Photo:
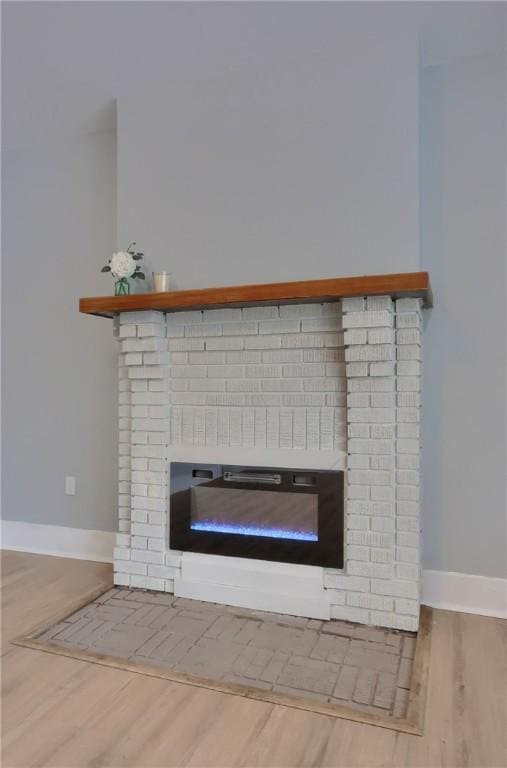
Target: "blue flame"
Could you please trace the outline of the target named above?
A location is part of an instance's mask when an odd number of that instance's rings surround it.
[[[225,523],[210,521],[201,521],[191,523],[192,530],[220,533],[267,537],[279,539],[288,539],[302,541],[318,541],[318,537],[316,533],[307,531],[289,530],[277,528],[262,527]]]

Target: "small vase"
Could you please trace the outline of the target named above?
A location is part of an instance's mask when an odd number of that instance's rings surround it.
[[[115,282],[115,296],[126,295],[130,294],[130,285],[127,278],[121,278]]]

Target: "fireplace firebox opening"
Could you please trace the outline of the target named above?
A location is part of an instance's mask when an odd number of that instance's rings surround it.
[[[170,466],[170,545],[172,549],[212,554],[339,568],[343,568],[343,471],[255,467],[240,465],[218,465],[172,462]]]

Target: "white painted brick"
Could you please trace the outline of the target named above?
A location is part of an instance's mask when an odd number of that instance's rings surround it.
[[[205,404],[209,406],[243,406],[247,404],[244,393],[214,393],[210,392],[205,394],[203,392],[205,399]]]
[[[225,323],[223,326],[223,336],[237,336],[256,335],[259,329],[257,322],[240,322]],[[221,335],[219,334],[208,334],[211,335]]]
[[[138,405],[165,405],[168,401],[168,392],[152,392],[137,393],[132,394],[132,400],[133,404]]]
[[[205,350],[205,342],[203,339],[193,338],[176,338],[168,340],[168,346],[170,351],[176,352],[199,351]]]
[[[369,623],[369,610],[349,606],[331,605],[331,618],[341,620],[352,622],[356,622],[365,624]]]
[[[307,422],[306,425],[307,447],[308,450],[318,450],[320,446],[320,410],[317,408],[309,407],[306,412],[306,418]]]
[[[383,296],[370,296],[366,297],[366,309],[370,311],[386,310],[391,311],[393,310],[393,301],[390,295]]]
[[[393,344],[395,340],[395,333],[393,328],[378,328],[376,329],[368,330],[367,334],[368,338],[368,344],[372,345],[383,344]]]
[[[203,317],[204,322],[209,322],[213,323],[221,321],[241,321],[242,317],[242,312],[241,308],[222,308],[224,309],[204,310]]]
[[[368,592],[370,588],[370,581],[368,578],[356,577],[340,574],[330,573],[324,570],[324,584],[325,588],[332,588],[350,591],[363,592]]]
[[[239,378],[243,377],[248,368],[240,365],[209,365],[207,369],[207,374],[209,378],[218,378],[222,379]]]
[[[398,361],[397,366],[397,372],[398,376],[421,376],[421,362],[414,360],[411,361]]]
[[[418,517],[403,517],[399,516],[396,521],[396,525],[397,531],[404,532],[416,533],[420,533],[420,523]]]
[[[396,319],[396,327],[400,329],[407,328],[419,328],[421,320],[421,315],[417,312],[409,312],[405,313],[397,314]]]
[[[164,351],[158,351],[156,352],[147,352],[143,353],[143,365],[168,365],[171,361],[171,353]]]
[[[415,392],[419,391],[421,387],[421,380],[419,376],[398,376],[397,382],[397,386],[398,392],[402,392],[406,391]]]
[[[286,350],[266,350],[261,352],[263,363],[296,363],[304,361],[303,357],[306,351],[301,350]],[[248,354],[258,354],[252,352]],[[309,359],[308,362],[312,362]]]
[[[390,470],[394,469],[394,455],[388,455],[373,455],[365,458],[369,459],[369,468],[376,470]]]
[[[419,595],[419,590],[417,584],[411,581],[395,580],[371,579],[371,593],[400,598],[418,599]]]
[[[419,515],[419,501],[398,501],[397,505],[397,509],[398,515],[415,516]]]
[[[415,423],[419,422],[420,416],[420,412],[418,408],[403,407],[397,409],[397,421],[400,423]]]
[[[422,361],[422,351],[420,346],[416,345],[407,345],[405,346],[397,346],[397,358],[399,362],[410,361]]]
[[[280,448],[293,448],[293,419],[292,410],[287,408],[282,408],[279,415],[280,421],[280,429],[279,440]]]
[[[368,332],[364,329],[351,329],[345,331],[344,336],[344,343],[347,345],[362,345],[367,343],[368,337]]]
[[[118,586],[130,586],[130,576],[127,574],[115,572],[113,578],[113,583]]]
[[[267,407],[267,416],[266,437],[267,447],[279,447],[279,410],[275,408],[271,408]]]
[[[208,368],[204,365],[190,365],[188,366],[179,366],[171,368],[171,376],[174,378],[205,378],[208,374]]]
[[[368,455],[358,454],[353,454],[348,456],[348,465],[349,469],[368,469],[370,465],[370,459]]]
[[[139,536],[131,536],[131,544],[132,548],[138,550],[147,548],[147,541],[148,541],[147,537]]]
[[[276,318],[280,316],[288,316],[286,315],[282,315],[282,310],[286,310],[286,307],[280,307],[280,313],[278,306],[256,306],[252,307],[242,307],[242,320],[260,320]]]
[[[398,423],[398,438],[407,438],[420,439],[420,429],[419,424],[403,423]]]
[[[371,562],[380,563],[390,563],[394,562],[394,552],[392,547],[388,548],[369,547],[370,558]]]
[[[402,454],[405,453],[411,454],[415,454],[419,453],[420,448],[419,441],[414,439],[403,438],[397,440],[397,451]]]
[[[340,332],[342,329],[342,321],[341,317],[321,317],[323,318],[303,319],[301,327],[302,332]]]
[[[233,447],[240,447],[242,443],[242,425],[241,408],[231,408],[229,415],[229,424],[230,446]]]
[[[167,315],[167,320],[168,324],[173,323],[180,325],[201,323],[203,320],[203,310],[192,310],[190,311],[183,311],[171,313]]]
[[[416,582],[419,578],[420,574],[420,570],[418,565],[404,564],[395,564],[395,575],[397,579],[404,579]]]
[[[349,592],[346,596],[346,601],[347,605],[362,608],[388,611],[392,611],[394,606],[394,601],[392,598],[383,596],[364,593],[359,593]]]
[[[326,405],[330,406],[334,406],[345,407],[347,404],[346,394],[343,392],[333,392],[325,394],[325,399]]]
[[[360,470],[350,470],[348,477],[348,482],[353,484],[376,485],[387,485],[393,482],[392,473],[388,471],[362,469]]]
[[[245,392],[249,393],[256,392],[260,392],[262,381],[258,379],[233,379],[226,382],[218,382],[224,384],[228,392]],[[213,380],[208,383],[212,384],[216,380]],[[210,391],[213,387],[209,387]]]
[[[377,439],[389,439],[394,438],[395,434],[395,428],[394,424],[390,423],[372,423],[370,427],[370,437]],[[382,410],[380,409],[372,409],[375,410]]]
[[[142,496],[147,496],[148,494],[148,489],[146,484],[140,483],[132,483],[131,489],[131,493],[134,495],[141,497]]]
[[[370,490],[368,486],[353,485],[349,485],[347,494],[349,499],[359,499],[368,500],[370,497]]]
[[[414,485],[398,485],[396,491],[396,496],[398,500],[403,501],[419,501],[419,487]]]
[[[133,587],[152,590],[164,591],[165,584],[164,580],[145,576],[132,576],[129,584]]]
[[[135,324],[156,323],[165,325],[165,314],[155,310],[141,310],[139,311],[124,312],[120,313],[120,324],[127,324],[132,323]]]
[[[323,378],[318,377],[311,379],[307,379],[303,381],[303,387],[304,391],[313,392],[344,392],[346,389],[346,381],[344,377],[340,378]]]
[[[139,325],[137,329],[137,333],[139,338],[146,337],[157,337],[161,338],[166,336],[166,330],[165,326],[157,324],[146,324],[144,325]]]
[[[143,354],[140,352],[125,353],[125,364],[130,366],[131,365],[142,365],[143,361]]]
[[[319,304],[294,304],[292,305],[286,305],[280,306],[279,311],[280,317],[285,318],[295,318],[320,317],[323,313],[323,305]]]
[[[300,321],[296,319],[275,319],[273,320],[266,320],[259,323],[259,333],[263,334],[299,333],[300,329]]]
[[[389,378],[377,378],[373,379],[369,378],[357,379],[352,379],[347,382],[348,392],[387,392],[394,391],[395,385],[394,377]]]
[[[133,418],[147,418],[149,414],[148,405],[137,405],[132,407],[131,414]]]
[[[243,337],[218,337],[216,338],[207,338],[205,344],[207,350],[239,350],[243,349]]]
[[[320,410],[320,446],[321,450],[333,449],[334,425],[334,413],[332,408],[325,407]]]
[[[169,339],[173,339],[182,338],[184,335],[184,325],[179,325],[172,323],[168,323],[166,330],[166,334]]]
[[[371,362],[369,368],[370,376],[379,377],[393,376],[395,372],[395,364],[392,362]]]
[[[419,532],[398,532],[396,538],[396,544],[400,547],[411,547],[418,548],[420,545],[420,539]]]
[[[122,560],[130,560],[131,549],[124,547],[113,547],[113,557],[115,561]]]
[[[417,600],[412,600],[404,599],[400,598],[395,600],[395,609],[396,613],[404,614],[408,614],[416,616],[420,615],[419,614],[419,605]]]
[[[163,367],[155,366],[137,366],[128,368],[128,379],[158,379],[162,378],[166,375]]]
[[[419,312],[422,308],[422,304],[420,298],[401,298],[396,300],[396,311],[401,313],[402,312]]]
[[[150,564],[162,564],[164,561],[164,556],[163,552],[159,552],[146,549],[138,550],[133,549],[131,558],[133,561]]]
[[[347,564],[348,573],[353,576],[362,576],[374,578],[383,578],[388,579],[393,578],[394,572],[394,568],[392,564],[365,563],[354,561],[349,561]]]
[[[367,377],[369,370],[368,363],[364,362],[351,362],[346,365],[346,372],[347,378],[362,377]]]
[[[399,455],[397,459],[397,465],[399,469],[413,469],[418,470],[420,466],[420,456],[417,454],[406,454],[402,455]]]
[[[281,378],[281,366],[277,365],[247,365],[244,370],[246,377],[258,379],[261,378]]]
[[[133,510],[146,511],[164,511],[167,505],[165,499],[158,499],[140,496],[132,496],[132,506]],[[147,534],[138,534],[141,535],[150,535],[146,533]]]
[[[394,410],[387,408],[348,408],[348,419],[350,424],[356,422],[361,423],[382,424],[394,421]]]
[[[123,573],[134,575],[143,575],[147,574],[147,565],[144,563],[129,561],[115,561],[115,567]]]
[[[357,345],[349,347],[345,351],[345,359],[350,362],[359,361],[366,361],[370,362],[383,361],[392,361],[395,357],[395,350],[393,345],[388,345],[378,344],[376,345]]]
[[[132,535],[146,536],[149,538],[163,538],[165,534],[165,526],[160,526],[147,524],[137,523],[132,523],[131,531]]]
[[[137,333],[137,328],[135,324],[130,324],[126,323],[126,324],[121,325],[118,331],[118,336],[120,339],[124,339],[136,337]]]
[[[169,378],[165,375],[163,379],[151,379],[148,383],[148,390],[156,392],[169,392],[171,385]],[[167,367],[165,370],[165,374],[168,372]]]
[[[372,500],[379,501],[394,501],[394,491],[393,487],[389,486],[371,486],[371,496]]]
[[[321,363],[303,363],[299,364],[286,364],[282,366],[282,377],[296,377],[300,378],[305,377],[323,377],[326,373],[326,365]]]
[[[326,337],[325,334],[306,334],[301,333],[297,334],[284,334],[281,338],[281,344],[282,348],[320,348],[325,346]]]
[[[163,551],[164,549],[164,543],[163,539],[159,538],[149,538],[147,539],[148,545],[148,549],[154,551]]]
[[[400,563],[407,563],[415,565],[419,563],[419,547],[404,547],[396,546],[396,560]]]
[[[200,378],[202,379],[190,379],[188,383],[190,392],[212,392],[225,391],[226,381],[218,378],[208,379]],[[232,382],[228,382],[228,384],[232,384]],[[236,380],[234,383],[237,384]]]
[[[252,351],[243,350],[239,351],[225,352],[225,358],[222,362],[229,364],[260,364],[263,360],[261,351]],[[271,361],[267,360],[264,362],[279,362],[277,361]]]
[[[370,403],[370,395],[367,393],[351,393],[347,399],[347,406],[355,408],[368,408]]]
[[[186,338],[205,337],[211,337],[222,336],[222,324],[202,323],[201,324],[191,325],[184,325],[184,334]],[[229,326],[234,324],[225,324]]]
[[[120,519],[118,522],[118,530],[121,532],[129,533],[130,531],[130,521],[128,520],[124,520]]]
[[[397,395],[397,405],[400,409],[400,407],[420,407],[421,403],[421,399],[420,392],[411,392],[407,391],[405,392],[399,392]]]
[[[365,305],[365,298],[361,297],[348,297],[341,300],[342,308],[342,312],[363,312]]]
[[[267,414],[266,409],[264,408],[256,408],[255,411],[254,440],[255,447],[261,448],[266,447]]]
[[[333,610],[335,610],[337,606],[345,606],[345,592],[341,592],[333,589],[328,589],[328,595],[330,600],[331,610],[331,618],[333,618],[332,614]]]
[[[348,438],[363,438],[365,439],[370,437],[370,424],[352,423],[348,423]]]
[[[360,546],[349,544],[347,544],[347,557],[354,560],[368,562],[370,561],[370,554],[371,548],[367,546]]]
[[[395,536],[392,534],[366,530],[347,530],[346,536],[347,543],[371,547],[393,547],[395,543]],[[389,518],[380,518],[383,520],[389,520]],[[363,520],[366,518],[361,518],[359,519]]]
[[[324,333],[324,346],[330,348],[339,347],[343,347],[344,341],[344,332],[338,333]]]
[[[341,365],[339,370],[341,375],[345,375],[345,366],[343,365],[345,358],[345,349],[337,349],[325,348],[327,349],[311,350],[304,350],[302,353],[302,362],[317,363],[323,362],[328,363],[340,363]],[[286,361],[290,363],[295,361]],[[327,374],[331,376],[335,374]]]
[[[396,341],[398,345],[419,345],[421,336],[418,328],[406,328],[402,329],[398,329],[396,332]]]
[[[378,311],[372,311],[350,312],[343,315],[343,328],[359,328],[382,327],[392,327],[393,323],[393,314],[389,311],[382,310]]]
[[[154,565],[148,565],[148,576],[153,577],[159,579],[173,579],[179,574],[179,570],[168,566]]]
[[[282,336],[250,336],[243,339],[244,348],[250,350],[259,350],[280,349],[282,342]]]

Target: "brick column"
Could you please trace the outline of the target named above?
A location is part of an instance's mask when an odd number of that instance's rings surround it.
[[[167,516],[168,508],[168,467],[170,432],[169,372],[165,313],[153,311],[121,313],[118,335],[121,343],[120,366],[120,469],[119,530],[114,556],[114,584],[168,591],[173,591],[173,568],[166,566],[165,559],[168,546]]]

